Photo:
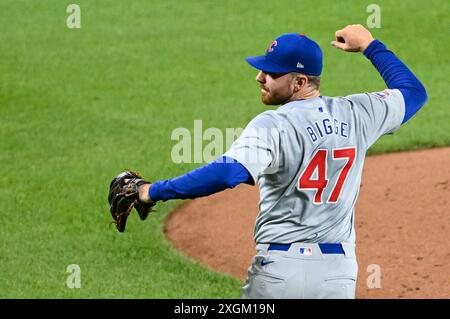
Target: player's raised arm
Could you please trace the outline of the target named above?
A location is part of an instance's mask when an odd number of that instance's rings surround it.
[[[370,60],[382,77],[389,89],[398,89],[402,94],[405,104],[405,113],[402,123],[404,123],[412,117],[425,103],[428,97],[425,89],[422,84],[408,68],[395,54],[388,50],[384,44],[373,38],[370,32],[361,25],[350,25],[335,32],[336,39],[330,43],[337,48],[347,52],[361,52]]]

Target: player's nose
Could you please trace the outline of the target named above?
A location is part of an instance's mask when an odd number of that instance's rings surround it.
[[[265,79],[266,73],[262,72],[264,71],[259,71],[256,77],[256,81],[260,83],[265,83]]]

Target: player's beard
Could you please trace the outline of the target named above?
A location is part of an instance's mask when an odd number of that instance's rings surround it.
[[[274,92],[264,87],[261,87],[261,101],[266,105],[281,105],[286,103],[292,96],[292,94],[283,94],[280,92]]]

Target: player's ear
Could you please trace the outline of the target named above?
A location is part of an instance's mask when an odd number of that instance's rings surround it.
[[[298,92],[299,91],[305,86],[308,84],[308,79],[305,75],[298,73],[297,72],[294,76],[294,92]]]

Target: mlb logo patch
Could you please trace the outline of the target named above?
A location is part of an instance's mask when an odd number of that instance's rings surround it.
[[[310,248],[300,247],[299,249],[299,253],[302,255],[312,255],[312,248]]]
[[[371,93],[380,99],[385,99],[389,97],[390,96],[390,92],[387,90],[385,90],[381,92],[377,92]]]

